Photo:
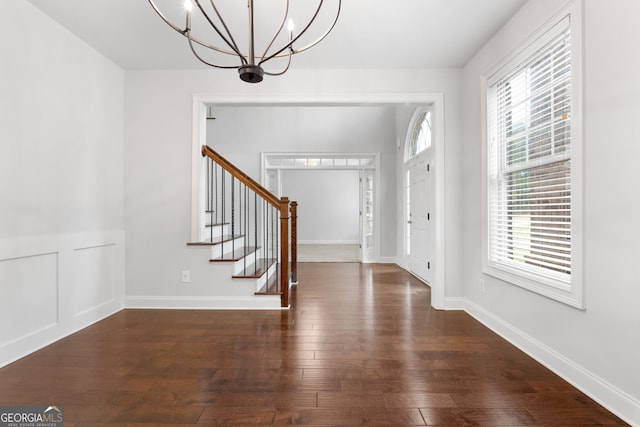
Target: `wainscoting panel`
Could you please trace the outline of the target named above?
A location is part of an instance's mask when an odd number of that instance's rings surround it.
[[[74,300],[74,316],[82,315],[115,300],[116,284],[116,246],[113,244],[110,245],[82,248],[74,250],[75,265],[74,290],[73,296]]]
[[[122,309],[124,297],[124,233],[119,230],[98,232],[57,235],[29,236],[21,238],[0,239],[0,367],[7,365],[55,341],[94,323]]]
[[[13,342],[23,337],[28,336],[56,325],[59,321],[58,302],[58,253],[50,253],[9,259],[0,260],[0,343],[4,344]]]

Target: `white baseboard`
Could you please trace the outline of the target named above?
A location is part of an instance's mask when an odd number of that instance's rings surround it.
[[[449,297],[445,298],[445,310],[449,310],[453,311],[458,310],[465,310],[466,300],[465,298],[461,297]]]
[[[380,257],[378,261],[379,263],[386,264],[398,264],[398,258],[396,257]]]
[[[359,245],[359,241],[355,240],[299,240],[297,243],[300,245],[307,245],[305,244],[314,245]]]
[[[465,311],[480,322],[580,390],[629,424],[640,426],[640,401],[631,396],[589,371],[503,320],[474,302],[465,299]]]
[[[102,305],[64,322],[55,324],[8,343],[0,347],[0,353],[2,356],[0,359],[0,368],[16,361],[45,347],[57,341],[96,323],[122,310],[122,308],[115,300],[106,304]]]
[[[125,308],[152,309],[187,309],[220,310],[281,310],[281,302],[279,296],[265,295],[242,297],[238,296],[224,297],[220,296],[210,297],[157,296],[159,297],[141,296],[129,296],[125,298]]]

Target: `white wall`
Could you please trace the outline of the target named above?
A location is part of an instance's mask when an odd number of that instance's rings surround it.
[[[207,120],[207,141],[210,146],[259,181],[260,173],[260,152],[319,152],[342,153],[380,153],[381,200],[395,200],[395,183],[396,178],[395,155],[395,106],[362,105],[357,106],[315,106],[213,107],[212,111],[217,120]],[[395,236],[395,209],[393,203],[381,203],[381,230],[381,256],[389,258],[396,257]],[[284,190],[282,195],[299,202],[299,214],[305,214],[305,205],[314,204],[311,197],[306,197],[304,201]],[[319,240],[313,236],[307,234],[315,228],[300,228],[299,240]],[[356,188],[355,199],[350,206],[357,206],[348,211],[351,215],[349,222],[353,223],[353,213],[358,214],[358,193]],[[352,240],[358,240],[359,219],[355,216],[355,235]],[[350,188],[351,193],[341,195],[342,199],[350,199],[354,190]],[[296,191],[304,196],[305,191]],[[285,173],[284,184],[288,184]],[[329,179],[338,175],[327,175]],[[305,227],[305,223],[300,223],[300,227]],[[348,188],[337,186],[342,190]]]
[[[282,77],[270,77],[258,85],[248,85],[238,80],[236,73],[218,70],[200,71],[127,71],[125,87],[125,226],[127,234],[127,294],[132,297],[149,297],[202,298],[223,292],[203,253],[186,246],[190,233],[192,103],[194,94],[215,94],[241,98],[281,96],[304,94],[310,97],[330,94],[345,95],[390,94],[423,92],[444,93],[446,113],[446,188],[453,196],[446,200],[447,227],[445,239],[453,243],[447,247],[447,277],[452,293],[462,297],[458,263],[460,258],[459,189],[457,176],[460,172],[456,155],[460,144],[460,85],[461,71],[448,70],[326,70],[322,71],[292,70]],[[245,168],[255,178],[259,178],[259,152],[268,149],[245,150],[239,142],[222,153]],[[395,203],[396,176],[381,182],[381,191],[393,196],[384,203]],[[192,282],[188,287],[180,283],[180,270],[191,270]],[[396,256],[394,225],[390,225],[387,237],[382,236],[394,250]],[[390,162],[389,170],[395,169],[397,147],[381,162]],[[236,154],[249,152],[250,164],[242,165],[242,157]],[[398,220],[392,208],[387,220],[395,224]],[[248,118],[245,127],[252,123]]]
[[[298,202],[297,218],[298,234],[298,243],[303,244],[359,244],[360,232],[360,223],[359,219],[360,205],[360,172],[356,170],[282,170],[282,189],[284,195]]]
[[[578,310],[485,275],[481,274],[481,119],[480,115],[481,99],[480,76],[492,67],[561,8],[563,2],[555,0],[535,0],[528,3],[507,25],[464,69],[464,130],[463,183],[465,295],[469,303],[468,310],[631,423],[640,426],[640,335],[637,331],[640,324],[640,274],[637,268],[640,228],[637,221],[640,204],[640,193],[633,187],[640,179],[637,161],[640,156],[640,129],[637,125],[640,109],[638,98],[640,94],[640,56],[636,54],[640,31],[640,3],[636,0],[586,0],[584,10],[585,143],[584,266],[587,299],[585,311]],[[479,278],[486,280],[486,293],[479,293]]]
[[[0,23],[0,157],[0,366],[5,364],[116,311],[121,307],[124,290],[123,181],[123,102],[124,72],[25,1],[4,2]]]

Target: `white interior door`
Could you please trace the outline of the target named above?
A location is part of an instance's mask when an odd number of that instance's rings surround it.
[[[425,153],[416,157],[408,164],[409,172],[408,176],[410,181],[408,187],[410,203],[406,204],[409,210],[408,220],[409,226],[409,253],[408,257],[409,269],[412,273],[429,283],[432,281],[431,245],[433,236],[431,224],[431,203],[433,196],[431,189],[432,185],[430,175],[430,165],[428,161],[428,157]]]

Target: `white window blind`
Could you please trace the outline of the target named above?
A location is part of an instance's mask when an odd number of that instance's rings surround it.
[[[572,237],[571,126],[572,117],[571,40],[569,18],[566,18],[528,49],[517,63],[489,82],[487,97],[488,134],[488,261],[491,266],[531,278],[550,281],[558,287],[571,283],[572,259]]]

